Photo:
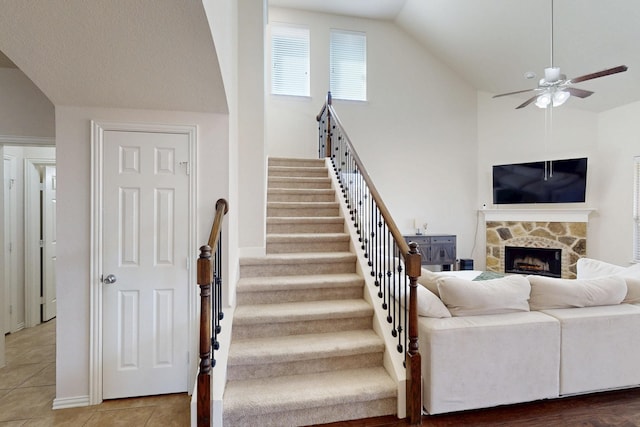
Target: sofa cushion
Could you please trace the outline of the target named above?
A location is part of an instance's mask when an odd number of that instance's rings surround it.
[[[453,316],[464,316],[498,314],[525,311],[529,311],[529,300],[530,286],[528,281],[524,276],[513,275],[497,279],[481,281],[474,281],[453,277],[445,277],[438,279],[437,284],[441,298]]]
[[[623,272],[626,268],[616,265],[595,259],[585,258],[579,258],[576,264],[577,279],[590,279],[613,275]]]
[[[606,389],[636,386],[640,383],[640,367],[637,361],[640,350],[640,342],[637,338],[637,332],[640,328],[640,307],[628,304],[606,306],[544,310],[540,312],[554,317],[561,323],[560,394],[565,395],[590,392]]]
[[[640,303],[640,264],[635,264],[629,267],[624,267],[608,263],[598,260],[586,258],[580,258],[577,263],[577,279],[591,279],[613,275],[617,275],[621,276],[625,279],[627,286],[627,293],[623,301],[625,303]]]
[[[422,356],[423,402],[424,408],[431,414],[465,410],[557,397],[559,388],[560,343],[560,325],[557,320],[540,312],[517,312],[497,315],[457,317],[438,319],[422,317],[418,319],[420,352]]]
[[[434,294],[439,297],[439,293],[437,285],[437,280],[445,276],[441,274],[437,274],[425,268],[421,268],[421,275],[418,279],[418,283],[430,291]]]
[[[592,279],[564,279],[533,275],[527,276],[531,286],[530,309],[534,310],[611,305],[620,304],[625,297],[628,290],[625,280],[619,276],[609,276]]]

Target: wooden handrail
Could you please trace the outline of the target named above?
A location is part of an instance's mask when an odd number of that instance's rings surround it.
[[[416,243],[408,244],[397,226],[345,130],[332,105],[331,93],[329,91],[325,103],[316,118],[319,123],[320,137],[326,136],[319,148],[319,157],[330,157],[334,163],[334,167],[339,168],[335,161],[334,156],[336,150],[333,146],[334,129],[340,130],[338,140],[346,145],[349,156],[355,164],[358,173],[365,182],[368,193],[375,202],[377,208],[392,236],[399,253],[404,260],[405,273],[409,278],[408,317],[408,342],[405,361],[407,381],[406,385],[407,419],[411,426],[421,425],[422,400],[421,393],[421,358],[418,345],[417,280],[421,273],[421,256]]]
[[[222,264],[220,262],[214,263],[214,257],[218,259],[221,255],[219,245],[222,223],[224,216],[228,211],[228,202],[224,199],[219,199],[216,203],[216,209],[208,243],[200,248],[200,253],[197,263],[197,282],[200,288],[200,300],[201,305],[200,314],[199,353],[200,360],[197,381],[197,427],[210,427],[211,423],[211,370],[214,366],[213,352],[216,348],[212,338],[212,320],[221,319],[221,313],[217,313],[217,304],[212,304],[212,292],[214,286],[218,286],[218,300],[220,296],[220,272],[215,271],[216,265]]]
[[[211,230],[208,241],[208,246],[211,248],[216,248],[217,242],[222,224],[222,217],[228,213],[228,202],[222,198],[217,200],[216,205],[216,210]]]

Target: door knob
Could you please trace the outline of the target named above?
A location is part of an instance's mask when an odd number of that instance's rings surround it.
[[[117,280],[116,276],[112,274],[108,274],[103,280],[103,283],[106,284],[112,284],[116,282]]]

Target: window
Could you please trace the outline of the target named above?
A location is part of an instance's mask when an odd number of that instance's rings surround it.
[[[366,33],[337,30],[331,30],[330,39],[330,91],[334,99],[354,100],[365,101],[367,96],[366,89]]]
[[[634,219],[633,260],[636,262],[640,262],[640,156],[634,157]]]
[[[271,93],[279,95],[310,96],[310,78],[309,39],[309,29],[283,24],[274,24],[271,28]]]

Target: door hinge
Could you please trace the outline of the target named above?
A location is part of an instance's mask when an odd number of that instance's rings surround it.
[[[45,184],[41,182],[40,184],[39,182],[39,189],[40,191],[44,191],[45,187]]]
[[[15,179],[9,179],[9,190],[13,189],[13,188],[15,184]]]
[[[42,248],[44,247],[44,240],[39,240],[39,247]]]
[[[185,171],[187,175],[190,175],[190,163],[187,161],[182,161],[184,162],[179,162],[180,165],[185,166]]]

